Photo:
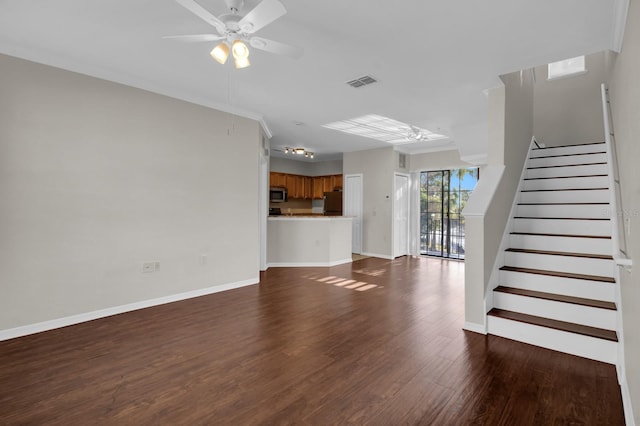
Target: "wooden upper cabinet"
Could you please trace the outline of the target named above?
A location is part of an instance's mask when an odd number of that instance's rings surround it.
[[[298,195],[298,183],[297,176],[295,175],[286,175],[286,186],[288,194],[288,198],[292,199],[293,198],[299,198]]]
[[[270,172],[270,187],[286,187],[287,184],[286,179],[287,174],[276,172]]]
[[[337,175],[319,176],[313,177],[275,172],[270,172],[270,187],[281,187],[286,188],[290,199],[322,199],[325,192],[330,192],[338,189],[342,189],[343,181],[343,175]]]
[[[333,190],[340,189],[344,188],[343,187],[343,175],[333,175],[332,178],[333,178],[332,182],[333,186]]]
[[[333,176],[323,176],[323,191],[326,192],[331,192],[334,190],[333,183]]]
[[[323,178],[319,176],[311,178],[313,182],[312,185],[312,198],[315,199],[322,199],[323,197],[324,191],[323,182]]]
[[[313,181],[311,177],[304,177],[304,198],[307,199],[312,199],[313,197],[313,191],[312,189],[313,185]]]

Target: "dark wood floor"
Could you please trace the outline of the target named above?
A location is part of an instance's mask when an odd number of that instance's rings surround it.
[[[409,425],[414,424],[459,425],[469,424],[514,425],[581,424],[615,425],[624,423],[620,393],[613,366],[491,336],[462,331],[464,263],[424,258],[403,258],[393,261],[370,258],[334,268],[272,268],[262,275],[262,284],[129,313],[0,343],[0,424],[271,424],[331,425],[338,424]]]

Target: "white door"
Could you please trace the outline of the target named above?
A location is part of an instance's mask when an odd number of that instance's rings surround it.
[[[362,182],[364,177],[360,174],[356,175],[344,175],[344,204],[343,215],[352,217],[352,252],[358,254],[362,254],[362,243],[363,189]]]
[[[407,175],[399,174],[395,174],[394,221],[394,257],[403,256],[408,254],[409,216],[409,180]]]

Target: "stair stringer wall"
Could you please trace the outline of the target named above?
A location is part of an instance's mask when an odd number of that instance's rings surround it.
[[[509,214],[507,223],[504,229],[497,255],[493,265],[487,287],[485,290],[485,314],[495,307],[493,299],[493,290],[500,285],[499,279],[500,275],[499,268],[505,265],[505,250],[509,247],[510,237],[510,233],[513,232],[515,219],[514,218],[522,189],[524,184],[524,180],[530,160],[532,150],[535,145],[535,135],[531,140],[522,169],[519,182],[515,194]],[[487,324],[487,320],[485,317],[485,324]]]

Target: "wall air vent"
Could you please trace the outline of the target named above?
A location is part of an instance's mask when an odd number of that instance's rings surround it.
[[[352,87],[357,88],[377,82],[377,80],[373,77],[369,75],[365,75],[365,76],[360,77],[347,82],[346,84],[350,85]]]

